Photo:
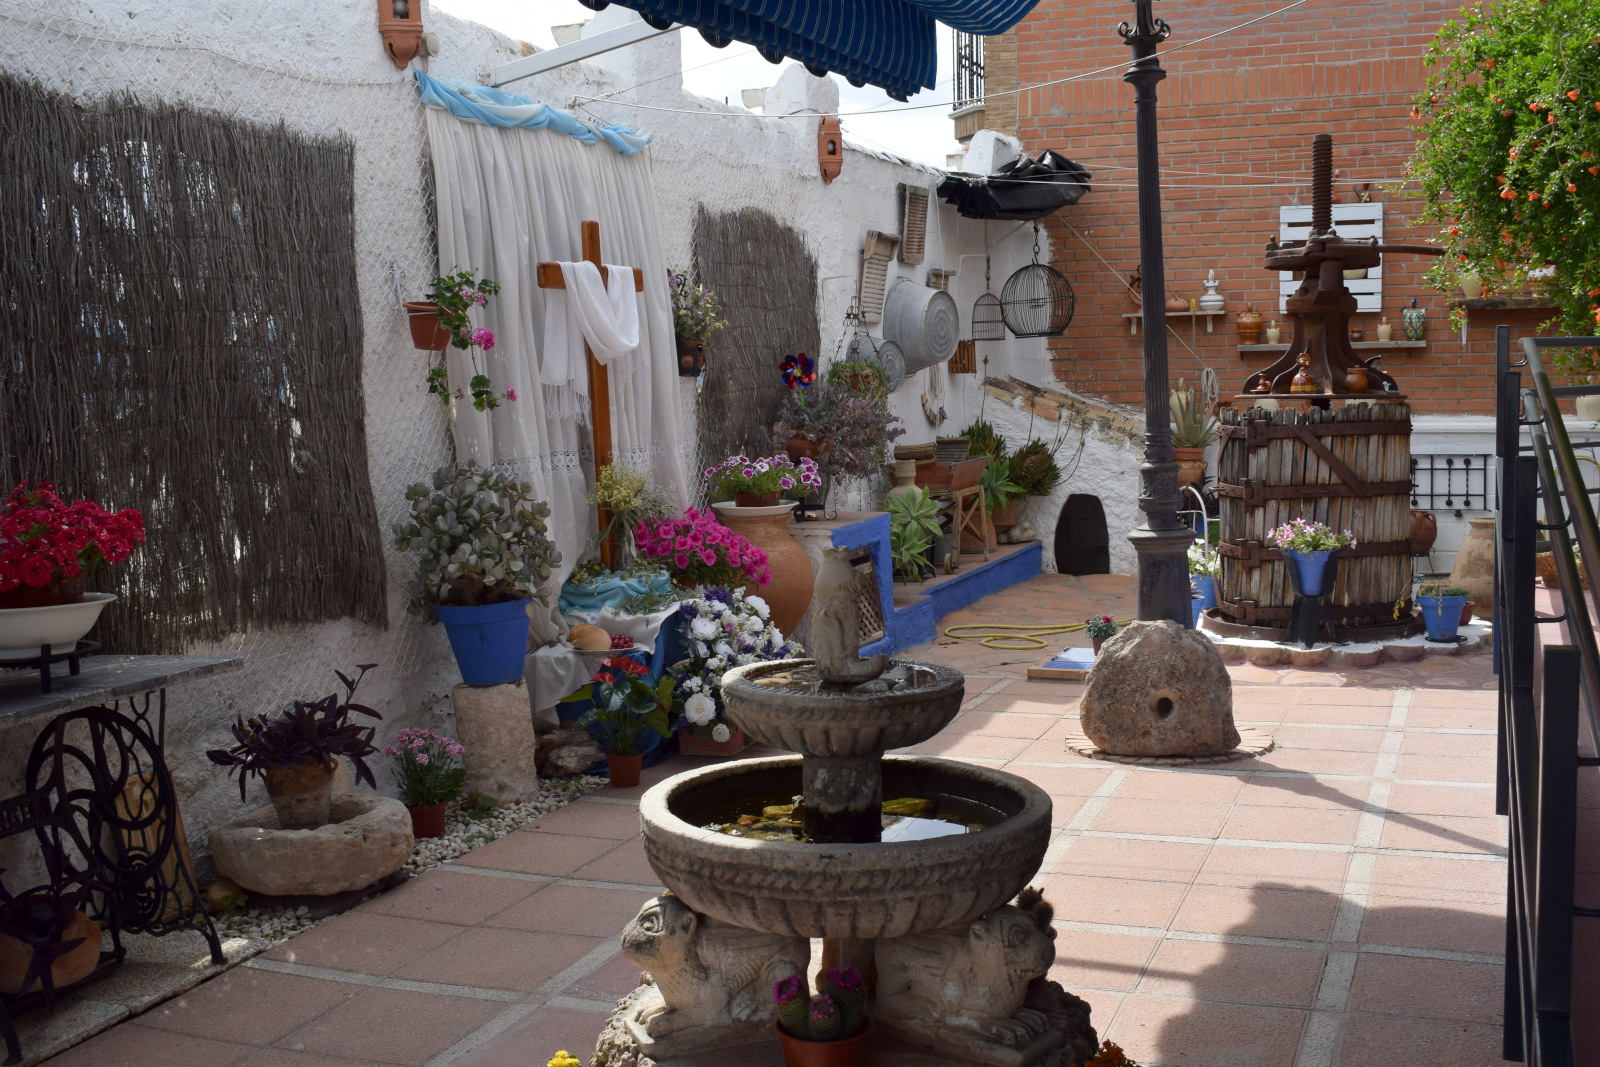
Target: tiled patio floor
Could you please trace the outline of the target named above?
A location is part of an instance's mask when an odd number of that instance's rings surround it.
[[[957,721],[920,750],[1001,767],[1034,780],[1054,797],[1056,834],[1040,877],[1057,909],[1058,980],[1093,1003],[1095,1025],[1142,1064],[1193,1067],[1362,1067],[1377,1063],[1448,1067],[1500,1065],[1504,820],[1493,815],[1495,697],[1488,655],[1363,671],[1234,668],[1237,719],[1275,734],[1278,748],[1263,758],[1219,767],[1166,769],[1113,766],[1069,755],[1062,743],[1080,686],[1025,680],[1042,653],[1003,653],[942,639],[909,654],[956,665],[967,673],[967,706]],[[657,885],[637,839],[638,788],[604,790],[408,884],[57,1058],[59,1067],[133,1065],[293,1067],[387,1064],[539,1067],[560,1047],[587,1057],[614,999],[633,988],[638,974],[618,953],[617,933]],[[1043,576],[944,620],[1022,622],[1132,613],[1128,579]],[[646,772],[646,785],[701,762],[681,758]]]

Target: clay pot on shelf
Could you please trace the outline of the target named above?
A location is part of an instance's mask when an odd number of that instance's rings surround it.
[[[1393,326],[1386,317],[1379,321],[1376,327],[1376,336],[1378,341],[1385,342],[1392,340]]]
[[[1431,550],[1438,537],[1438,526],[1436,516],[1431,512],[1423,510],[1411,510],[1410,515],[1410,524],[1409,541],[1412,553],[1427,553]]]
[[[988,517],[996,535],[1008,532],[1017,523],[1018,499],[1011,499],[1002,508],[989,513]]]
[[[1484,283],[1478,275],[1471,273],[1464,273],[1458,277],[1458,285],[1463,297],[1468,300],[1476,300],[1482,298],[1484,291]]]
[[[642,768],[642,754],[638,753],[626,755],[608,753],[606,759],[608,772],[612,786],[620,788],[632,787],[639,785]]]
[[[780,501],[776,506],[742,507],[732,502],[715,502],[712,506],[722,523],[767,553],[773,580],[768,584],[752,590],[766,600],[771,609],[771,620],[783,634],[790,634],[803,616],[812,598],[813,572],[804,548],[789,532],[788,523],[794,507],[794,501]]]
[[[888,495],[892,497],[905,495],[915,488],[915,481],[917,464],[915,460],[896,460],[893,465],[894,487],[889,490]]]
[[[1126,279],[1128,297],[1132,305],[1136,308],[1142,307],[1142,297],[1141,293],[1142,279],[1140,271],[1136,269]]]
[[[1175,292],[1167,296],[1164,307],[1167,312],[1174,313],[1187,312],[1189,309],[1189,305],[1184,299]]]
[[[1291,381],[1289,392],[1295,394],[1309,394],[1318,392],[1318,387],[1315,381],[1309,373],[1309,356],[1303,354],[1298,358],[1299,368]]]
[[[100,963],[101,927],[82,911],[74,908],[59,935],[59,942],[80,941],[77,945],[54,958],[49,969],[51,987],[58,991],[90,975]],[[49,939],[60,906],[50,894],[39,892],[25,894],[0,910],[0,920],[8,926],[28,931],[29,938]],[[26,991],[21,987],[39,945],[8,934],[0,934],[0,993],[17,994],[40,991],[43,987],[42,975],[37,975]]]
[[[1359,365],[1353,365],[1347,370],[1344,383],[1346,393],[1357,394],[1365,393],[1368,388],[1368,379],[1365,369]]]
[[[309,759],[295,767],[268,766],[262,774],[281,829],[315,829],[327,823],[335,766],[334,762],[320,762]]]
[[[1240,343],[1247,345],[1258,344],[1262,327],[1262,316],[1255,311],[1252,303],[1247,305],[1246,309],[1237,313],[1235,317],[1235,321]]]
[[[434,804],[417,806],[405,805],[411,818],[413,838],[436,838],[444,835],[446,826],[446,803],[442,801]]]
[[[1173,451],[1174,459],[1178,466],[1178,481],[1180,486],[1191,486],[1199,490],[1203,484],[1206,468],[1204,448],[1192,448],[1174,447]]]
[[[1348,332],[1348,340],[1353,343],[1358,343],[1364,341],[1364,333],[1360,327],[1356,326],[1351,326]]]
[[[705,344],[696,342],[690,342],[677,338],[678,372],[680,376],[695,377],[699,375],[704,368],[705,360]]]
[[[1281,331],[1277,322],[1273,321],[1265,328],[1265,339],[1267,344],[1276,344],[1280,343],[1281,335]]]
[[[1402,322],[1405,339],[1409,341],[1418,341],[1425,340],[1427,325],[1427,316],[1426,309],[1418,307],[1414,298],[1412,306],[1402,310]]]
[[[431,302],[408,301],[402,304],[408,315],[410,330],[415,348],[430,351],[440,351],[449,346],[452,334],[438,320],[438,305]]]

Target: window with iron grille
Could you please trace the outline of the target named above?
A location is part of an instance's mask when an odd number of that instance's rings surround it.
[[[959,111],[984,104],[984,78],[983,37],[953,30],[954,51],[952,92],[953,96],[952,111]]]

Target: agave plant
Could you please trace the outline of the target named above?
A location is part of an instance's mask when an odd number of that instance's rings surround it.
[[[1218,428],[1218,420],[1214,417],[1208,417],[1185,380],[1180,379],[1178,386],[1170,390],[1169,405],[1172,418],[1174,446],[1182,448],[1205,448],[1215,436]]]
[[[890,536],[891,554],[895,570],[904,575],[919,580],[933,569],[927,562],[926,553],[943,531],[938,518],[941,504],[922,488],[913,487],[903,494],[896,493],[889,496],[886,505],[890,520]]]
[[[1022,446],[1010,457],[1011,469],[1011,480],[1021,487],[1025,496],[1048,496],[1060,481],[1061,472],[1054,460],[1053,451],[1043,440],[1034,439]]]

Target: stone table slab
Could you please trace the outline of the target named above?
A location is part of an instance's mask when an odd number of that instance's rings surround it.
[[[93,656],[83,658],[78,676],[65,675],[66,664],[52,664],[53,692],[41,694],[38,669],[0,670],[0,726],[36,717],[57,715],[89,707],[107,705],[129,697],[166,688],[180,682],[236,669],[244,663],[241,656],[137,655]]]

